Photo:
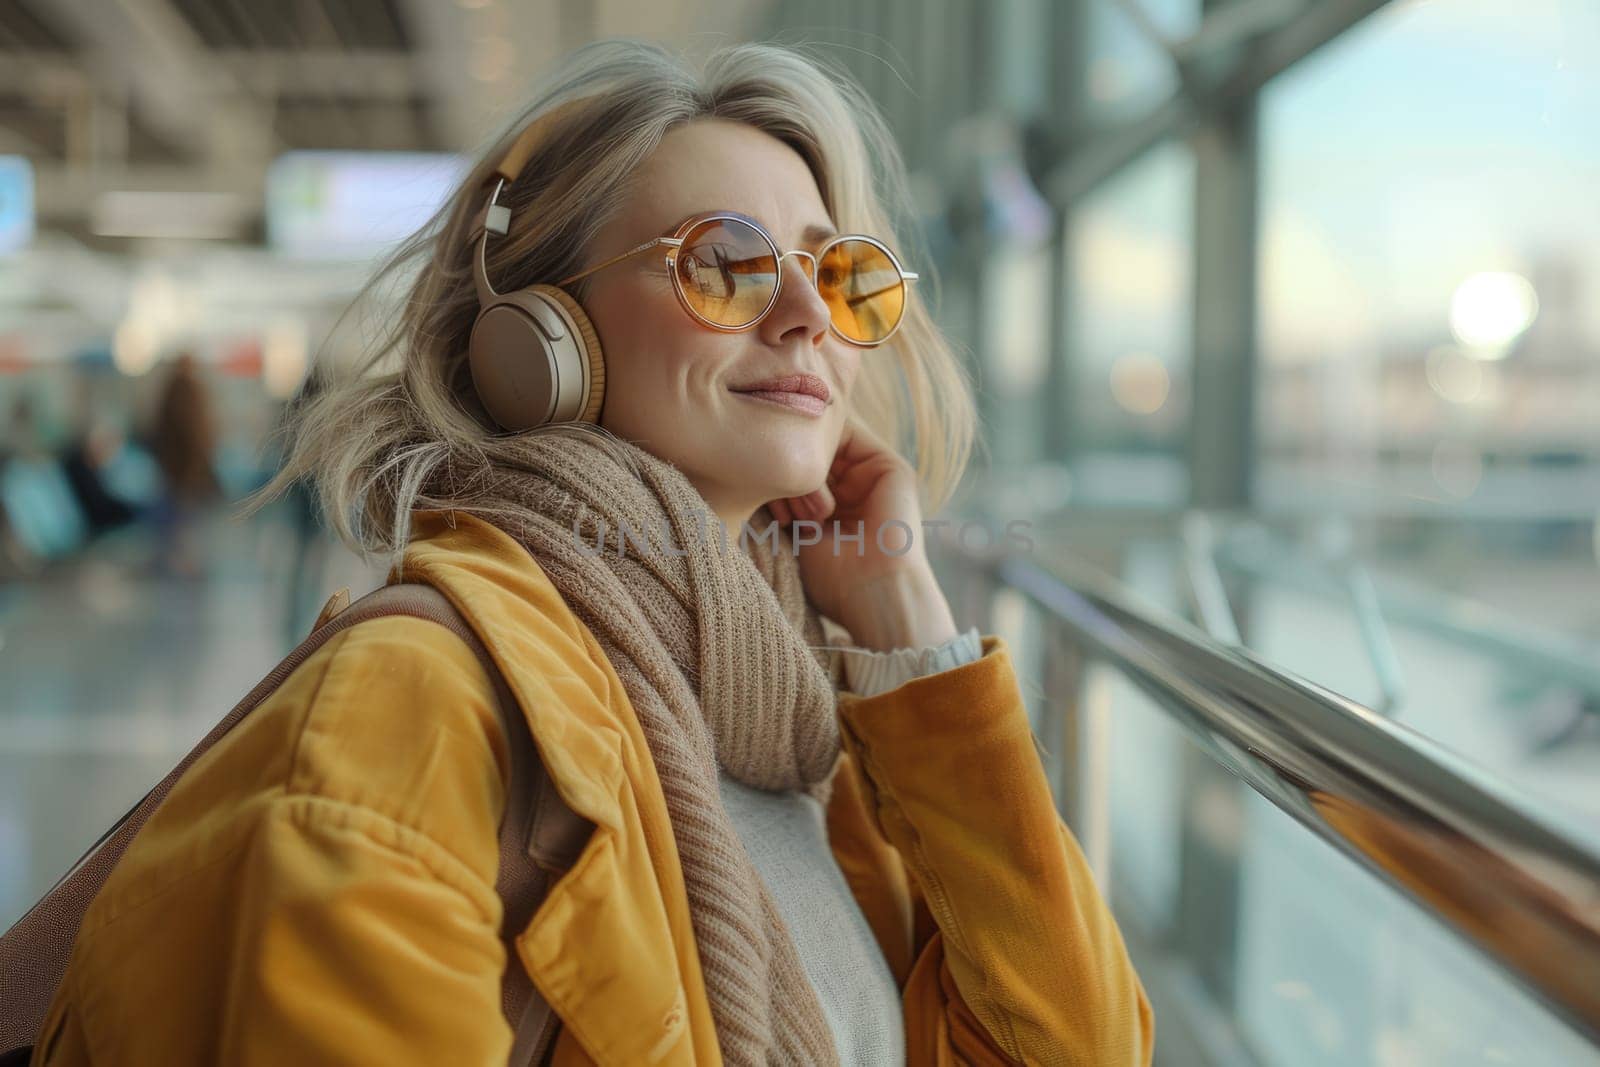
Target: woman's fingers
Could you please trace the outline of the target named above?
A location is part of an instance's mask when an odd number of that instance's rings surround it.
[[[836,505],[834,494],[828,486],[824,485],[811,493],[808,498],[813,500],[814,508],[814,518],[819,519],[826,518],[834,512]]]
[[[832,490],[836,499],[859,505],[865,502],[880,479],[891,467],[887,462],[868,460],[855,463],[840,471],[833,484]]]
[[[794,497],[778,498],[768,503],[768,507],[774,518],[781,525],[787,526],[799,519],[818,521],[833,513],[836,502],[831,491],[825,486],[809,493]]]

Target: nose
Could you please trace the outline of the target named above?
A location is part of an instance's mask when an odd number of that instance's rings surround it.
[[[780,282],[778,300],[759,326],[764,341],[779,348],[799,336],[814,346],[819,345],[826,337],[831,316],[815,285],[816,260],[807,254],[790,251],[780,262]]]

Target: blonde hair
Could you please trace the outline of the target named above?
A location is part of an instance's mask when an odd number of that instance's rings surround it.
[[[546,128],[526,168],[500,193],[514,220],[509,235],[489,244],[487,270],[501,292],[566,276],[582,268],[584,251],[631,193],[629,179],[671,129],[695,119],[720,118],[746,123],[790,145],[807,163],[838,229],[876,234],[899,251],[915,228],[904,163],[885,119],[857,83],[822,60],[789,46],[749,43],[718,47],[696,71],[687,58],[651,42],[610,38],[576,49],[546,80],[532,103],[484,153],[436,215],[386,260],[351,306],[415,269],[398,315],[350,374],[337,379],[319,370],[315,389],[285,419],[285,461],[276,476],[244,502],[241,512],[252,513],[302,478],[311,483],[333,532],[357,553],[401,554],[410,532],[409,518],[432,471],[448,456],[490,466],[508,445],[475,396],[466,355],[468,338],[479,308],[470,262],[474,219],[487,200],[487,180],[515,138],[536,121]],[[930,514],[946,504],[960,482],[974,443],[976,420],[969,376],[916,290],[937,283],[918,256],[902,255],[923,279],[912,286],[903,324],[895,338],[863,359],[852,395],[852,415],[910,459]],[[587,423],[528,431],[609,433]],[[379,363],[394,356],[399,368],[380,372]],[[580,281],[569,290],[581,301],[587,283]],[[429,493],[426,507],[452,504]]]

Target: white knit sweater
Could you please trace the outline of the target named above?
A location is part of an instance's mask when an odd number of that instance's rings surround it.
[[[755,867],[771,891],[825,1012],[843,1066],[905,1064],[903,1016],[898,989],[869,925],[831,854],[823,808],[815,799],[797,791],[775,793],[749,787],[719,771],[719,785],[723,804]],[[846,648],[845,675],[849,691],[874,696],[914,678],[981,658],[979,631],[973,628],[942,645],[882,652]]]

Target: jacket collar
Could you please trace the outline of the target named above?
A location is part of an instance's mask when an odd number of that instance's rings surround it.
[[[445,593],[487,647],[526,717],[552,780],[574,811],[600,826],[617,827],[616,792],[623,775],[609,709],[609,672],[592,661],[588,646],[591,638],[540,567],[520,544],[499,528],[462,511],[425,510],[413,512],[413,535],[400,566],[391,572],[389,581],[424,581]]]

